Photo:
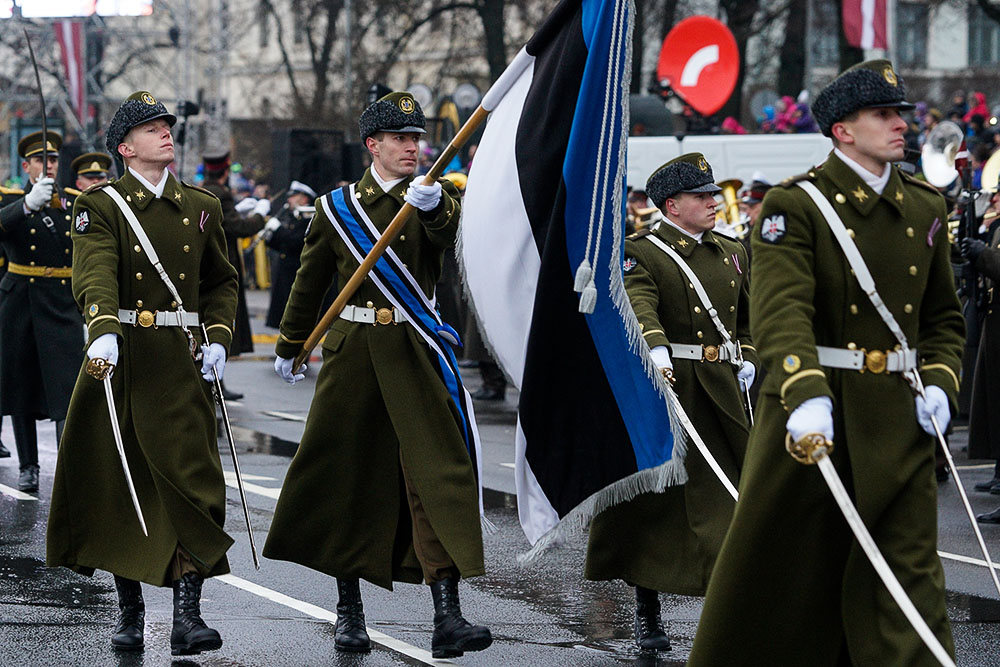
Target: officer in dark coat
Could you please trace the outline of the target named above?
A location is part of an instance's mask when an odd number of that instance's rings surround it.
[[[655,231],[648,228],[626,238],[624,276],[626,290],[653,359],[660,369],[671,369],[678,398],[714,458],[734,484],[739,480],[749,428],[743,401],[743,385],[752,386],[757,362],[749,331],[749,288],[746,253],[739,242],[715,233],[715,193],[721,190],[714,182],[712,170],[701,153],[688,153],[672,160],[655,171],[646,184],[646,192],[665,217]],[[659,493],[648,493],[598,514],[590,529],[585,575],[590,580],[621,579],[636,588],[635,640],[641,649],[662,650],[671,647],[661,621],[658,592],[703,596],[736,503],[698,450],[691,446],[685,462],[689,481]],[[700,298],[693,279],[697,279],[710,300],[710,307]],[[723,339],[718,327],[726,329],[730,340]]]
[[[954,652],[945,600],[944,573],[937,551],[937,484],[935,478],[935,443],[932,415],[945,430],[956,404],[965,328],[951,269],[945,200],[935,189],[892,166],[904,154],[905,90],[889,60],[873,60],[849,68],[819,93],[813,106],[814,116],[836,147],[823,164],[768,191],[753,236],[752,332],[767,372],[747,450],[736,511],[713,572],[689,662],[694,667],[722,665],[938,665],[865,556],[817,467],[800,464],[786,452],[785,443],[815,433],[834,443],[829,459],[852,496],[860,515],[897,579],[945,650]],[[837,215],[868,269],[849,264],[828,220],[810,194],[813,187]],[[907,351],[856,278],[870,272],[879,296],[907,342]],[[927,398],[916,398],[905,374],[919,373]]]
[[[0,186],[0,206],[3,206],[3,197],[10,197],[21,196],[24,194],[22,190],[7,188]],[[7,264],[2,245],[0,243],[0,284],[7,271]],[[11,455],[9,450],[3,444],[0,440],[0,458],[9,458]],[[2,414],[0,414],[0,430],[2,430]],[[2,299],[2,292],[0,292],[0,299]]]
[[[173,587],[174,609],[170,640],[172,655],[185,655],[220,648],[222,638],[200,618],[202,580],[230,571],[226,554],[233,541],[224,531],[226,492],[217,439],[215,410],[208,381],[223,374],[236,304],[236,274],[226,255],[219,200],[205,190],[178,182],[166,167],[175,160],[171,128],[177,119],[148,92],[138,91],[122,102],[106,133],[106,146],[120,155],[127,166],[122,177],[105,186],[92,186],[77,199],[74,214],[75,264],[74,293],[86,319],[88,365],[100,359],[116,365],[111,384],[123,446],[148,533],[141,530],[118,455],[105,390],[80,364],[57,466],[47,533],[47,566],[65,566],[89,576],[98,568],[114,573],[121,614],[110,643],[118,650],[141,650],[144,645],[144,605],[140,583]],[[175,296],[155,268],[146,247],[151,249],[176,290]],[[201,344],[202,360],[194,361],[190,344]],[[133,215],[146,241],[128,221]]]
[[[0,243],[7,258],[7,272],[0,285],[0,413],[11,415],[20,467],[18,486],[22,491],[37,492],[39,480],[36,419],[53,419],[56,423],[58,440],[61,433],[77,369],[82,358],[82,320],[73,298],[71,284],[72,242],[70,236],[72,199],[56,188],[55,181],[61,137],[52,131],[47,133],[47,152],[40,132],[25,136],[18,144],[19,155],[23,158],[22,167],[30,179],[23,197],[4,198],[0,214]],[[42,163],[43,151],[47,153],[48,165]]]
[[[305,243],[305,233],[311,216],[295,213],[298,207],[311,205],[317,196],[314,190],[306,184],[293,179],[289,186],[286,203],[274,218],[269,219],[265,227],[264,241],[273,252],[271,297],[266,319],[266,327],[278,328],[297,272],[300,265],[300,256]]]
[[[228,184],[230,173],[230,155],[228,151],[224,153],[203,156],[205,171],[204,188],[218,197],[221,202],[223,211],[223,226],[225,231],[228,251],[230,261],[236,269],[239,279],[239,297],[231,351],[232,356],[253,351],[252,334],[246,301],[243,258],[239,243],[240,239],[257,234],[265,225],[271,207],[269,199],[256,200],[248,210],[237,210],[232,191]],[[226,398],[239,399],[241,395],[227,393]],[[240,213],[249,213],[245,218]]]
[[[969,237],[962,240],[962,251],[964,256],[985,279],[987,305],[983,316],[981,334],[974,374],[969,427],[969,457],[994,459],[997,463],[992,480],[976,485],[977,490],[991,491],[995,487],[1000,494],[1000,397],[1000,306],[1000,298],[997,294],[997,287],[1000,283],[1000,224],[994,223],[988,242]],[[1000,523],[1000,509],[978,516],[979,521],[985,523]]]
[[[444,379],[438,355],[418,328],[392,302],[371,277],[365,280],[327,334],[323,344],[323,361],[302,441],[290,466],[264,550],[266,557],[299,563],[336,577],[339,595],[335,644],[336,650],[362,652],[372,648],[365,626],[359,583],[360,577],[391,590],[394,582],[429,583],[435,608],[432,650],[434,657],[446,658],[484,649],[493,642],[489,628],[471,625],[461,614],[457,579],[484,573],[484,563],[476,481],[465,428],[458,422],[459,410]],[[406,201],[416,207],[381,262],[400,262],[410,276],[402,277],[413,300],[429,303],[441,273],[444,250],[455,243],[460,214],[458,190],[446,179],[427,186],[413,180],[419,136],[424,133],[425,118],[411,94],[396,91],[367,107],[360,118],[361,136],[374,160],[360,181],[318,199],[295,282],[281,324],[275,369],[288,383],[303,378],[292,374],[293,361],[318,319],[320,303],[338,273],[342,286],[359,266],[355,243],[346,239],[348,218],[381,235]]]

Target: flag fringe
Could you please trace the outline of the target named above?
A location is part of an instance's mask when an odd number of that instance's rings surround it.
[[[529,550],[516,558],[521,565],[529,565],[535,562],[552,547],[559,546],[569,538],[581,534],[597,514],[613,506],[627,502],[644,493],[659,493],[669,486],[681,484],[687,481],[687,475],[682,456],[674,456],[672,459],[654,468],[645,469],[618,481],[593,494],[577,506],[561,519],[559,523],[539,538]]]

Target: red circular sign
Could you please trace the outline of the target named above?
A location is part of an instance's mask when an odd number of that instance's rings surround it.
[[[736,42],[731,32],[722,22],[707,16],[693,16],[679,22],[667,35],[662,46],[657,67],[657,78],[668,85],[688,104],[703,115],[712,115],[722,108],[734,90],[740,66]]]

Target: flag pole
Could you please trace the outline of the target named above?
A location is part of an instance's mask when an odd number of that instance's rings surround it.
[[[411,204],[405,203],[339,293],[334,301],[318,323],[303,345],[293,364],[293,373],[297,373],[333,322],[340,314],[392,241],[396,239],[414,209]],[[523,48],[484,96],[481,103],[442,152],[422,181],[423,185],[432,185],[461,148],[475,132],[525,69],[532,63],[532,58]]]

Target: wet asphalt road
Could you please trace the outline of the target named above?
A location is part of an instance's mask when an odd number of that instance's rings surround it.
[[[230,486],[227,529],[237,542],[229,553],[233,575],[206,581],[202,609],[206,621],[221,632],[225,643],[221,650],[174,661],[169,654],[171,590],[146,587],[146,651],[138,654],[115,654],[108,642],[117,612],[112,576],[101,571],[91,578],[44,566],[44,535],[56,455],[53,424],[42,421],[39,425],[42,483],[37,500],[21,500],[0,486],[0,665],[203,665],[207,666],[334,665],[416,665],[432,663],[429,652],[433,610],[428,587],[400,584],[393,593],[362,582],[367,622],[376,644],[371,655],[342,655],[333,650],[336,589],[333,579],[290,563],[264,560],[260,571],[253,570],[237,490]],[[663,595],[665,621],[674,649],[658,656],[641,655],[631,644],[632,592],[619,582],[597,583],[581,581],[585,540],[582,535],[531,566],[521,566],[516,559],[528,546],[517,522],[513,498],[513,434],[515,395],[511,389],[505,403],[477,405],[485,446],[483,473],[487,492],[487,515],[500,531],[485,538],[488,575],[461,582],[462,610],[470,620],[490,626],[496,639],[490,649],[453,660],[461,665],[680,665],[687,659],[701,609],[701,599]],[[302,429],[315,378],[289,388],[272,374],[270,361],[263,356],[232,361],[227,367],[227,384],[247,397],[230,405],[258,549],[263,545],[281,484]],[[984,567],[956,561],[946,555],[944,561],[959,665],[1000,666],[1000,602]],[[945,554],[981,558],[952,483],[940,486],[940,550]],[[966,462],[962,448],[965,433],[959,430],[951,444],[976,512],[1000,506],[1000,497],[971,492],[972,484],[990,477],[992,470],[981,462]],[[17,456],[0,460],[0,485],[17,488]],[[984,526],[984,534],[997,562],[1000,558],[1000,526]],[[3,441],[13,450],[9,420],[4,420]],[[224,439],[220,441],[224,467],[232,469]],[[477,372],[467,372],[469,387],[478,385]],[[258,344],[260,353],[273,348]]]

